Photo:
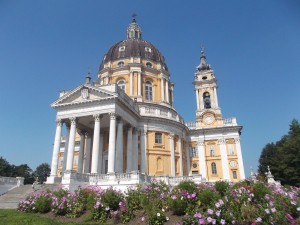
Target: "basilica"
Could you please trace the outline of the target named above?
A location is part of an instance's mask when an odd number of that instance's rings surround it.
[[[156,47],[142,38],[142,31],[134,16],[127,29],[127,38],[112,46],[104,56],[98,71],[97,79],[92,81],[89,72],[84,83],[71,90],[61,92],[58,99],[50,105],[56,110],[56,131],[54,140],[51,171],[46,183],[60,183],[68,187],[86,184],[91,185],[127,187],[138,183],[145,182],[150,178],[160,179],[172,185],[185,179],[190,179],[196,182],[211,182],[222,180],[237,182],[245,178],[242,154],[240,142],[240,135],[242,127],[237,124],[236,118],[223,118],[217,95],[217,81],[213,69],[207,62],[204,49],[201,50],[200,62],[196,69],[193,82],[197,107],[195,110],[196,120],[187,124],[174,107],[174,86],[164,57]],[[66,130],[66,135],[61,134]]]

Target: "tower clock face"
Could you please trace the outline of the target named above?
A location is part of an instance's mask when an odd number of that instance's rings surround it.
[[[203,119],[204,123],[208,125],[212,124],[215,120],[215,119],[214,115],[210,114],[206,115],[205,115]]]

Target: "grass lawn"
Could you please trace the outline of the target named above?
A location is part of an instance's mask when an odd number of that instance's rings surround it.
[[[64,221],[60,221],[64,218],[47,218],[46,215],[42,215],[29,213],[20,212],[16,210],[10,209],[0,209],[0,225],[87,225],[98,224],[94,222],[86,222],[80,221],[76,222]],[[77,219],[72,219],[75,220]]]

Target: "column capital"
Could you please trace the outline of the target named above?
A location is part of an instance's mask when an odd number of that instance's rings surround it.
[[[91,134],[90,136],[89,132],[86,131],[85,134],[86,138],[91,137]]]
[[[98,122],[99,122],[102,117],[102,115],[100,114],[94,114],[93,116],[95,121]]]
[[[240,138],[238,137],[236,138],[234,138],[235,143],[240,143]]]
[[[174,140],[174,135],[175,137],[174,133],[169,133],[169,139]]]
[[[110,119],[111,119],[115,120],[117,116],[118,115],[114,112],[110,112],[112,113],[109,113]]]
[[[62,126],[63,123],[61,119],[56,119],[56,125],[58,126]]]
[[[123,121],[122,117],[118,116],[115,118],[117,119],[117,123],[122,123],[123,125]]]
[[[226,143],[224,138],[220,138],[219,140],[218,138],[218,144],[221,145]]]
[[[78,119],[76,117],[73,117],[69,118],[69,119],[71,123],[71,125],[76,125],[76,123]]]
[[[204,146],[204,140],[198,140],[197,142],[198,146]]]

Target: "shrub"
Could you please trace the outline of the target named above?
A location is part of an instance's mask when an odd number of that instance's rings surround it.
[[[219,195],[215,192],[209,189],[206,189],[202,190],[202,191],[198,193],[198,199],[200,200],[202,208],[203,206],[204,208],[205,209],[206,209],[213,205],[214,201],[217,201],[215,200],[219,199]]]
[[[225,181],[218,181],[215,183],[215,187],[218,192],[222,197],[226,195],[225,194],[229,187],[229,183]]]
[[[35,203],[35,207],[37,212],[42,213],[46,213],[50,211],[51,209],[51,198],[48,197],[50,196],[42,196],[38,198]]]
[[[109,189],[102,195],[101,200],[103,205],[107,207],[109,207],[109,209],[115,211],[119,209],[119,204],[123,199],[121,193],[117,192],[112,189]]]
[[[186,190],[188,193],[192,193],[197,191],[197,186],[193,181],[187,180],[183,180],[185,181],[181,181],[175,188],[176,189]]]

